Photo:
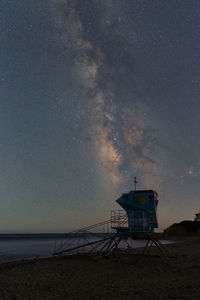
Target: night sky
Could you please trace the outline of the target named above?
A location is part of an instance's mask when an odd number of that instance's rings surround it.
[[[159,200],[158,215],[160,229],[185,219],[193,219],[193,215],[200,209],[200,34],[200,0],[194,0],[42,0],[1,0],[0,7],[0,232],[63,232],[108,219],[111,209],[121,209],[114,201],[122,194],[134,188],[134,175],[138,180],[138,189],[153,189],[157,191]]]

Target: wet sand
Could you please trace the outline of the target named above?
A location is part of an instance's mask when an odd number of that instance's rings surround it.
[[[150,256],[145,256],[141,255],[142,249],[134,249],[125,251],[118,255],[113,255],[107,258],[96,259],[92,256],[87,256],[77,255],[36,260],[0,264],[0,299],[35,299],[33,300],[43,299],[114,299],[200,299],[200,238],[188,238],[166,246],[178,253],[176,258],[170,258],[168,263],[163,262],[160,252],[155,248],[152,249]]]

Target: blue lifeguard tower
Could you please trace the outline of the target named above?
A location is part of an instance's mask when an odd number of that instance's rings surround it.
[[[196,222],[200,222],[200,212],[196,213],[195,216],[194,221]]]
[[[143,233],[153,232],[154,228],[158,228],[157,215],[157,209],[158,201],[156,192],[152,190],[135,190],[125,194],[121,194],[123,195],[115,201],[124,209],[128,219],[127,226],[112,226],[119,232]],[[115,213],[115,217],[117,217],[116,215]]]
[[[147,240],[146,246],[144,247],[143,254],[149,254],[152,246],[153,245],[157,246],[165,258],[169,255],[173,255],[171,251],[164,246],[154,232],[154,228],[158,228],[157,213],[157,204],[158,206],[157,192],[153,190],[136,190],[137,181],[135,176],[135,190],[124,194],[115,201],[124,209],[122,210],[115,210],[111,211],[111,217],[110,219],[75,231],[71,233],[71,239],[69,234],[69,237],[66,241],[61,243],[59,247],[55,246],[54,255],[59,255],[67,253],[72,253],[80,249],[89,249],[90,254],[93,251],[104,256],[113,253],[118,247],[121,240],[126,241],[129,247],[129,242],[138,237]],[[89,241],[86,233],[92,233],[92,229],[97,232],[92,234],[94,238],[96,233],[96,240]],[[96,231],[103,227],[103,231]]]

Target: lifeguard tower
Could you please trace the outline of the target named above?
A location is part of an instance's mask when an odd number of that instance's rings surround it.
[[[136,233],[142,234],[145,239],[147,239],[147,243],[144,249],[144,254],[148,254],[153,244],[159,248],[163,255],[169,254],[169,252],[159,240],[154,233],[154,229],[158,228],[157,213],[157,209],[158,201],[156,192],[152,190],[136,190],[136,185],[137,181],[135,177],[135,190],[124,194],[115,201],[124,209],[111,211],[111,218],[108,220],[69,233],[69,238],[58,246],[55,246],[54,256],[67,253],[73,253],[79,249],[90,252],[96,252],[105,255],[112,253],[119,248],[120,241],[123,240],[134,239]],[[88,233],[99,236],[94,241],[88,240]],[[72,238],[70,238],[71,233]],[[84,233],[87,232],[87,235]]]
[[[126,232],[129,233],[152,233],[154,230],[154,228],[158,228],[157,215],[157,204],[158,206],[157,193],[152,190],[135,190],[128,193],[124,194],[119,198],[115,201],[126,211],[124,212],[127,217],[127,226],[117,226],[121,217],[122,220],[123,212],[121,211],[112,211],[111,213],[112,227],[117,230],[118,233]]]
[[[194,221],[196,222],[200,222],[200,212],[196,213],[195,216]]]

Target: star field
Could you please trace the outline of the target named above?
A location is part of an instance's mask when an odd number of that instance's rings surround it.
[[[159,224],[162,229],[174,222],[186,219],[193,219],[193,214],[199,210],[200,175],[199,142],[200,125],[199,121],[200,63],[200,3],[196,0],[152,1],[142,0],[83,0],[19,1],[3,0],[0,6],[0,33],[1,37],[0,54],[0,175],[1,205],[0,232],[54,232],[73,229],[109,218],[109,210],[118,208],[114,202],[122,193],[134,188],[133,184],[134,176],[137,176],[139,189],[155,189],[159,196]]]

